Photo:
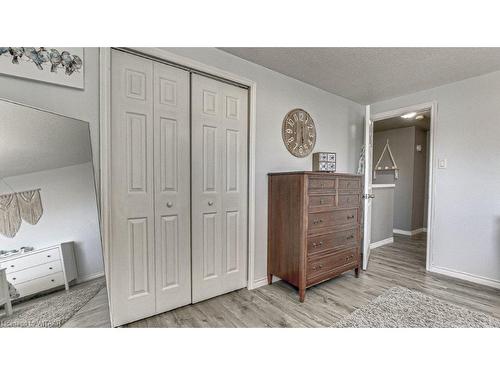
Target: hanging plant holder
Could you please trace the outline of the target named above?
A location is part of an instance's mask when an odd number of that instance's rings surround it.
[[[385,146],[373,170],[373,179],[376,179],[377,173],[377,171],[394,171],[394,175],[395,179],[399,179],[399,168],[398,168],[395,160],[389,145],[389,141],[388,138]],[[382,160],[386,152],[387,152],[391,161],[392,166],[388,167],[388,166],[384,167],[380,166]]]

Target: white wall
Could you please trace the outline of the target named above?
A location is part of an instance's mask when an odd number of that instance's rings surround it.
[[[256,176],[256,225],[255,244],[256,248],[255,271],[255,280],[266,277],[267,263],[267,173],[279,171],[311,170],[312,156],[301,159],[292,156],[286,149],[282,142],[281,127],[283,118],[289,110],[299,107],[309,112],[314,120],[317,128],[317,141],[314,151],[333,151],[337,153],[337,171],[353,173],[357,171],[358,158],[363,136],[363,128],[364,106],[345,99],[234,56],[214,48],[168,48],[169,51],[253,80],[257,83]]]
[[[97,186],[99,186],[99,145],[99,48],[84,48],[84,90],[78,89],[4,75],[0,75],[0,99],[6,99],[60,114],[70,117],[88,122],[90,126],[91,140],[93,152],[93,157]]]
[[[371,231],[371,244],[393,237],[394,221],[394,197],[395,191],[394,187],[382,187],[375,184],[373,186],[373,193],[375,196],[372,202]]]
[[[373,114],[435,100],[438,104],[437,122],[435,130],[435,183],[433,237],[433,252],[430,265],[438,271],[455,271],[465,277],[478,277],[480,281],[500,284],[500,173],[497,168],[500,163],[500,71],[490,74],[373,104],[372,108]],[[437,159],[448,159],[448,169],[437,169]]]
[[[394,229],[408,231],[412,231],[412,212],[413,190],[414,156],[413,148],[415,137],[415,127],[404,127],[378,132],[374,132],[373,139],[373,153],[374,163],[376,163],[381,155],[388,139],[393,156],[399,169],[399,176],[396,180],[394,171],[378,171],[373,183],[380,184],[395,184],[394,195]],[[392,162],[388,153],[385,153],[380,165],[383,169],[386,165],[390,167]]]
[[[35,248],[41,248],[62,242],[73,241],[75,246],[76,259],[79,279],[84,279],[103,273],[103,261],[102,256],[92,164],[90,162],[73,166],[5,178],[5,180],[14,190],[19,191],[41,188],[41,196],[44,212],[38,223],[33,226],[23,221],[19,231],[15,237],[11,239],[0,235],[0,249],[12,249],[24,246],[31,246]],[[0,193],[12,192],[2,183]]]

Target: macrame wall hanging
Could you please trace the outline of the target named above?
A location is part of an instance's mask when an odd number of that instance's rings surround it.
[[[10,238],[15,237],[21,225],[22,220],[32,225],[37,224],[43,213],[43,209],[41,200],[40,189],[38,189],[20,192],[16,192],[0,195],[0,234]]]
[[[394,178],[398,180],[399,174],[399,168],[398,168],[395,160],[389,145],[389,141],[388,138],[385,146],[373,170],[373,179],[376,179],[377,171],[394,171]],[[380,165],[386,151],[388,154],[392,165],[383,167]]]

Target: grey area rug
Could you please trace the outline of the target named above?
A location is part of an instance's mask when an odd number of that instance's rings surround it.
[[[99,280],[75,286],[71,288],[68,292],[64,291],[41,297],[31,301],[24,306],[14,307],[14,313],[10,316],[0,316],[0,327],[18,327],[41,328],[53,328],[60,327],[67,321],[90,300],[105,286],[105,280]]]
[[[484,328],[491,327],[500,328],[500,320],[478,312],[473,311],[444,302],[438,299],[413,290],[401,287],[393,287],[372,301],[367,305],[358,309],[335,325],[338,328]]]

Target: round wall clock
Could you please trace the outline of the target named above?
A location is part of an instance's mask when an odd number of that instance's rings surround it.
[[[283,121],[282,128],[282,136],[285,146],[291,154],[297,157],[305,157],[311,153],[316,143],[316,131],[314,121],[308,113],[302,109],[294,109],[288,112]]]

